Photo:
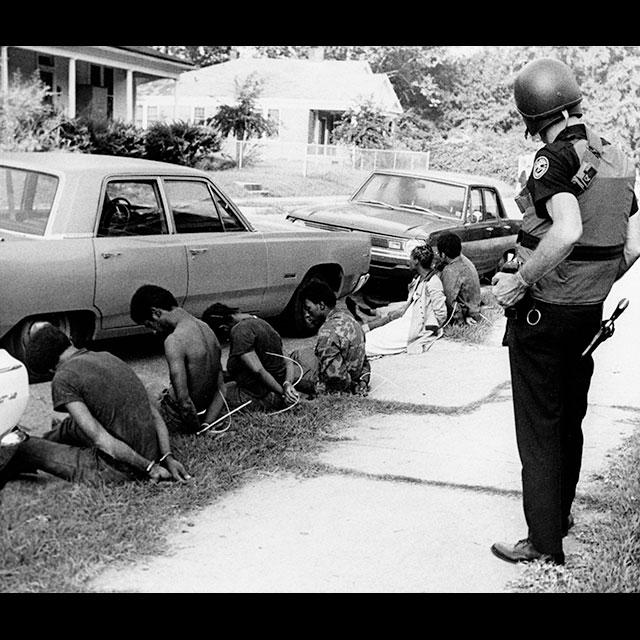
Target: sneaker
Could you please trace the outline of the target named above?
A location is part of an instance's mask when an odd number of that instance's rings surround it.
[[[564,565],[564,553],[552,554],[544,554],[536,550],[528,538],[519,541],[513,545],[505,543],[494,543],[491,547],[491,551],[500,559],[513,563],[530,562],[538,560],[559,565]]]

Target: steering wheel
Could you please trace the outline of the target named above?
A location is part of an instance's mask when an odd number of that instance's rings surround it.
[[[131,214],[132,205],[127,198],[120,196],[121,197],[116,197],[111,200],[111,204],[113,207],[113,213],[111,217],[111,224],[126,225],[129,221]]]

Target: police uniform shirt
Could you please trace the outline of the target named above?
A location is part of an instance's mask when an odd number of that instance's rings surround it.
[[[573,176],[577,173],[581,163],[572,144],[575,139],[587,139],[586,129],[584,124],[577,124],[564,128],[553,142],[544,146],[536,154],[532,170],[527,182],[527,186],[535,206],[536,215],[543,219],[551,219],[545,205],[549,198],[558,193],[568,192],[577,197],[581,191],[572,181]],[[637,199],[634,193],[630,215],[634,214],[638,209]],[[601,139],[604,145],[611,144],[605,140]]]

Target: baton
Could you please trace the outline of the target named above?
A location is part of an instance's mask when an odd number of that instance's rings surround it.
[[[581,354],[582,357],[592,354],[595,349],[604,341],[613,335],[615,328],[614,322],[628,306],[629,302],[627,298],[622,298],[618,303],[610,318],[601,322],[601,327],[585,350]]]

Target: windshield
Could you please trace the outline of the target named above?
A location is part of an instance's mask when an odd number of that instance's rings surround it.
[[[38,235],[44,235],[59,180],[53,176],[31,171],[0,166],[0,229]]]
[[[432,180],[414,177],[380,174],[374,174],[370,179],[356,194],[353,199],[356,202],[383,205],[389,207],[402,207],[418,211],[430,212],[440,215],[444,215],[461,219],[466,188],[462,186],[439,182]]]

